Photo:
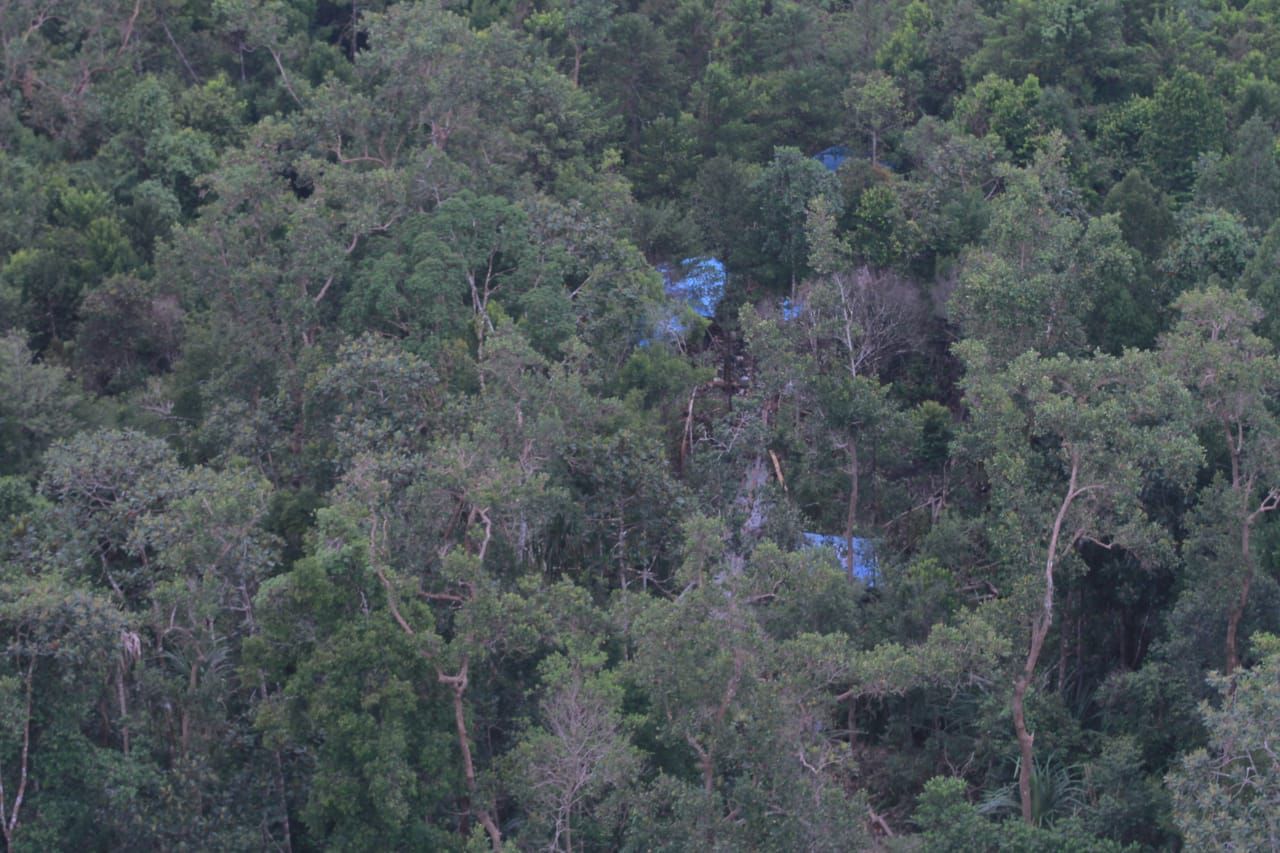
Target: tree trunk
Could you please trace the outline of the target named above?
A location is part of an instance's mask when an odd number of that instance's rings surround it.
[[[1015,681],[1011,707],[1020,754],[1019,778],[1018,783],[1022,818],[1029,826],[1035,822],[1032,812],[1031,779],[1033,770],[1033,754],[1034,734],[1028,731],[1025,716],[1025,696],[1034,677],[1036,667],[1047,636],[1053,622],[1054,590],[1054,576],[1064,521],[1073,502],[1082,490],[1077,489],[1078,461],[1073,454],[1069,483],[1067,492],[1059,509],[1052,528],[1044,571],[1045,582],[1041,609],[1032,622],[1031,640],[1024,666]]]
[[[448,675],[437,666],[435,669],[438,683],[449,686],[453,695],[452,701],[460,750],[463,761],[464,778],[468,793],[469,810],[475,814],[488,835],[495,852],[501,851],[503,844],[500,830],[489,810],[475,805],[476,785],[475,769],[465,717],[464,695],[469,683],[469,659],[464,655],[457,675]],[[387,594],[389,608],[395,621],[408,636],[416,636],[416,632],[399,611],[392,584],[379,567],[376,573]],[[489,541],[486,535],[485,545]],[[483,550],[479,558],[483,559]],[[486,525],[489,519],[485,516]]]
[[[1065,604],[1067,609],[1064,613],[1062,626],[1059,631],[1059,654],[1057,678],[1057,688],[1059,695],[1065,695],[1065,687],[1067,676],[1067,663],[1069,656],[1069,635],[1068,626],[1072,615],[1070,605],[1070,592],[1068,592]]]
[[[704,790],[709,795],[714,793],[715,764],[710,751],[703,748],[696,738],[691,735],[686,735],[686,742],[693,748],[698,759],[698,765],[702,775]]]
[[[1037,616],[1033,625],[1031,646],[1022,671],[1015,682],[1011,707],[1020,754],[1019,777],[1018,782],[1022,819],[1028,824],[1033,824],[1031,785],[1034,735],[1028,731],[1025,717],[1024,702],[1044,641],[1052,622],[1052,606],[1051,604]]]
[[[34,675],[36,657],[33,653],[27,668],[25,683],[25,712],[23,720],[23,733],[19,767],[19,780],[11,811],[6,809],[7,797],[3,784],[3,779],[0,775],[0,832],[4,837],[6,850],[14,851],[13,837],[16,831],[28,781],[29,752],[31,739]]]
[[[1226,641],[1226,666],[1225,673],[1229,678],[1239,666],[1238,645],[1238,629],[1247,605],[1253,576],[1253,567],[1251,551],[1251,537],[1252,515],[1243,524],[1241,530],[1241,552],[1242,562],[1245,568],[1245,575],[1241,584],[1239,595],[1229,614]]]
[[[275,767],[276,782],[280,798],[280,804],[282,809],[283,847],[284,853],[292,853],[291,833],[287,791],[281,755],[279,749],[273,751]]]
[[[854,576],[855,562],[854,542],[859,494],[859,484],[860,474],[858,453],[856,441],[851,439],[848,446],[848,450],[850,461],[850,494],[847,509],[846,524],[844,534],[845,543],[848,550],[847,557],[848,562],[846,569],[850,576]]]
[[[1229,616],[1226,644],[1227,655],[1226,672],[1228,677],[1239,667],[1239,661],[1237,641],[1238,629],[1247,605],[1254,573],[1254,565],[1251,548],[1251,536],[1252,526],[1259,517],[1280,508],[1280,489],[1272,488],[1263,498],[1256,508],[1244,518],[1241,528],[1241,558],[1246,572],[1242,582],[1238,599]],[[1252,477],[1248,480],[1251,488]]]
[[[456,729],[463,762],[464,778],[469,796],[471,809],[489,836],[494,851],[501,851],[503,845],[501,832],[488,809],[476,805],[476,775],[465,718],[465,709],[463,697],[468,685],[468,663],[465,658],[457,675],[449,676],[437,670],[437,676],[439,681],[450,686],[453,694],[453,705]]]
[[[129,755],[131,746],[130,740],[130,730],[126,720],[128,712],[123,665],[118,668],[116,682],[118,703],[122,720],[121,730],[122,744],[122,751],[125,756]]]

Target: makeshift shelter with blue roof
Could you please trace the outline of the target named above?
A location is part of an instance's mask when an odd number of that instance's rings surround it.
[[[669,298],[689,306],[698,315],[706,319],[711,319],[724,294],[727,276],[723,263],[714,257],[687,258],[676,264],[668,265],[658,268],[663,275],[665,292]]]
[[[662,274],[668,305],[667,315],[659,322],[656,331],[659,336],[680,337],[690,330],[681,315],[686,308],[703,319],[713,319],[717,308],[724,295],[727,281],[727,274],[723,263],[717,258],[706,256],[683,259],[677,263],[660,265],[656,268]],[[649,343],[647,338],[639,342],[642,347]]]
[[[851,150],[844,146],[831,146],[819,152],[812,157],[817,160],[826,168],[830,171],[835,172],[844,161],[849,158],[852,154]]]
[[[807,532],[803,532],[804,546],[812,549],[830,548],[835,554],[840,564],[847,574],[868,586],[874,585],[877,577],[877,562],[873,544],[870,539],[856,537],[852,539],[852,559],[850,559],[849,540],[842,536]]]

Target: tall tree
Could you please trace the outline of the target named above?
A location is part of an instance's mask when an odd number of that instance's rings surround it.
[[[1209,745],[1183,756],[1179,767],[1165,778],[1175,801],[1173,816],[1187,844],[1203,849],[1229,849],[1233,847],[1275,847],[1280,845],[1280,763],[1276,761],[1274,738],[1280,723],[1280,643],[1274,635],[1258,636],[1259,663],[1231,679],[1216,675],[1209,680],[1226,698],[1219,708],[1205,703],[1200,711],[1209,732]]]
[[[1006,190],[992,204],[991,220],[983,241],[965,254],[959,285],[952,296],[948,307],[967,335],[984,341],[993,356],[1008,360],[1030,349],[1045,354],[1079,352],[1084,347],[1086,322],[1100,285],[1117,277],[1111,268],[1132,267],[1132,250],[1123,243],[1119,229],[1105,218],[1087,221],[1082,215],[1064,170],[1064,139],[1052,136],[1033,164],[1024,169],[1006,169],[1002,175]]]
[[[805,156],[796,148],[780,147],[775,149],[773,159],[761,174],[753,188],[758,211],[757,225],[763,250],[775,258],[790,285],[791,296],[795,298],[798,284],[807,269],[809,250],[806,233],[807,209],[812,199],[825,196],[834,207],[837,203],[835,178],[818,162]]]
[[[70,381],[65,371],[53,365],[38,363],[20,335],[10,332],[0,337],[0,438],[0,474],[29,473],[36,469],[39,457],[52,440],[70,436],[83,422],[77,411],[84,411],[85,403],[79,391]]]
[[[886,134],[899,128],[906,120],[902,94],[892,78],[883,72],[878,70],[856,75],[844,93],[844,102],[852,129],[858,134],[869,138],[872,166],[879,165],[880,144]]]
[[[958,350],[966,365],[965,392],[973,416],[964,442],[975,459],[983,460],[991,486],[993,517],[1002,518],[999,551],[1015,570],[1015,609],[1030,629],[1024,661],[1015,678],[1010,704],[1020,757],[1018,787],[1023,819],[1032,822],[1033,734],[1026,715],[1026,695],[1037,681],[1037,667],[1054,621],[1057,582],[1065,565],[1079,562],[1078,547],[1087,542],[1105,548],[1149,552],[1167,543],[1165,533],[1146,518],[1140,499],[1144,485],[1157,479],[1179,485],[1189,478],[1200,459],[1201,449],[1185,428],[1190,401],[1182,385],[1162,371],[1149,353],[1130,352],[1119,358],[1100,355],[1085,359],[1024,353],[1002,369],[981,342],[965,342]]]
[[[722,524],[700,517],[688,520],[686,559],[677,578],[681,593],[668,599],[630,594],[618,600],[614,610],[629,642],[626,676],[645,697],[649,717],[657,724],[664,747],[660,776],[642,806],[646,818],[633,834],[634,842],[647,846],[673,834],[709,848],[754,846],[795,849],[860,847],[866,844],[861,797],[847,795],[851,756],[839,741],[843,733],[826,722],[834,707],[822,663],[807,669],[793,662],[809,659],[815,642],[790,650],[777,632],[789,635],[802,626],[806,609],[855,592],[834,565],[816,560],[813,552],[783,555],[775,546],[764,544],[736,571],[725,557]]]
[[[1263,313],[1241,293],[1215,287],[1186,293],[1174,303],[1182,318],[1161,341],[1161,352],[1191,390],[1199,407],[1198,424],[1212,435],[1211,447],[1221,448],[1226,458],[1225,470],[1202,492],[1202,501],[1221,504],[1234,529],[1230,554],[1217,554],[1217,559],[1236,568],[1229,572],[1236,594],[1228,612],[1224,656],[1225,676],[1231,677],[1240,664],[1238,633],[1258,565],[1253,537],[1255,527],[1280,505],[1280,468],[1276,467],[1280,446],[1280,426],[1271,410],[1270,401],[1280,387],[1280,363],[1271,344],[1253,332]]]
[[[1192,185],[1196,160],[1201,154],[1217,152],[1221,149],[1225,134],[1225,118],[1220,99],[1211,92],[1207,81],[1194,71],[1180,70],[1159,84],[1153,98],[1150,127],[1142,138],[1142,145],[1153,167],[1153,173],[1163,187],[1175,193],[1185,193]]]

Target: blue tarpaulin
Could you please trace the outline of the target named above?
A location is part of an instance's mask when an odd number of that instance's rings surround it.
[[[659,268],[663,275],[665,289],[668,297],[688,306],[701,317],[711,319],[724,294],[726,282],[726,273],[723,263],[714,257],[697,257],[683,260],[677,264],[667,265]]]
[[[839,167],[852,153],[849,149],[843,146],[832,146],[814,155],[813,159],[817,160],[830,171],[835,172]]]
[[[657,324],[654,335],[659,338],[678,338],[686,334],[689,330],[682,316],[686,308],[704,319],[712,319],[725,291],[727,276],[723,262],[713,257],[686,258],[678,263],[661,265],[656,268],[662,274],[668,303],[668,312]],[[638,346],[648,346],[650,338],[645,338],[638,342]]]
[[[845,571],[869,586],[874,584],[877,570],[877,566],[873,544],[869,539],[854,537],[853,542],[853,561],[849,559],[849,542],[843,536],[804,532],[805,546],[811,548],[831,548]]]

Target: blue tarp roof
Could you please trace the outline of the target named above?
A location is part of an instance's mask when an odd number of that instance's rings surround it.
[[[720,260],[710,256],[683,259],[679,263],[659,265],[657,269],[663,276],[665,293],[669,304],[666,316],[658,322],[654,331],[656,337],[677,338],[687,333],[688,329],[681,316],[686,307],[702,318],[712,319],[725,291],[727,276],[724,265]],[[638,346],[646,346],[651,342],[647,336],[638,342]]]
[[[843,162],[853,154],[846,146],[833,146],[816,153],[813,158],[819,161],[830,171],[836,171]]]
[[[811,548],[831,548],[842,566],[853,577],[868,585],[874,585],[877,571],[877,564],[873,543],[869,539],[854,537],[853,542],[853,561],[849,560],[848,542],[843,536],[803,532],[805,546]]]
[[[659,267],[664,279],[665,290],[669,298],[686,304],[700,316],[709,319],[714,316],[716,308],[723,297],[726,283],[726,274],[724,264],[714,257],[698,257],[685,259],[676,264]]]

